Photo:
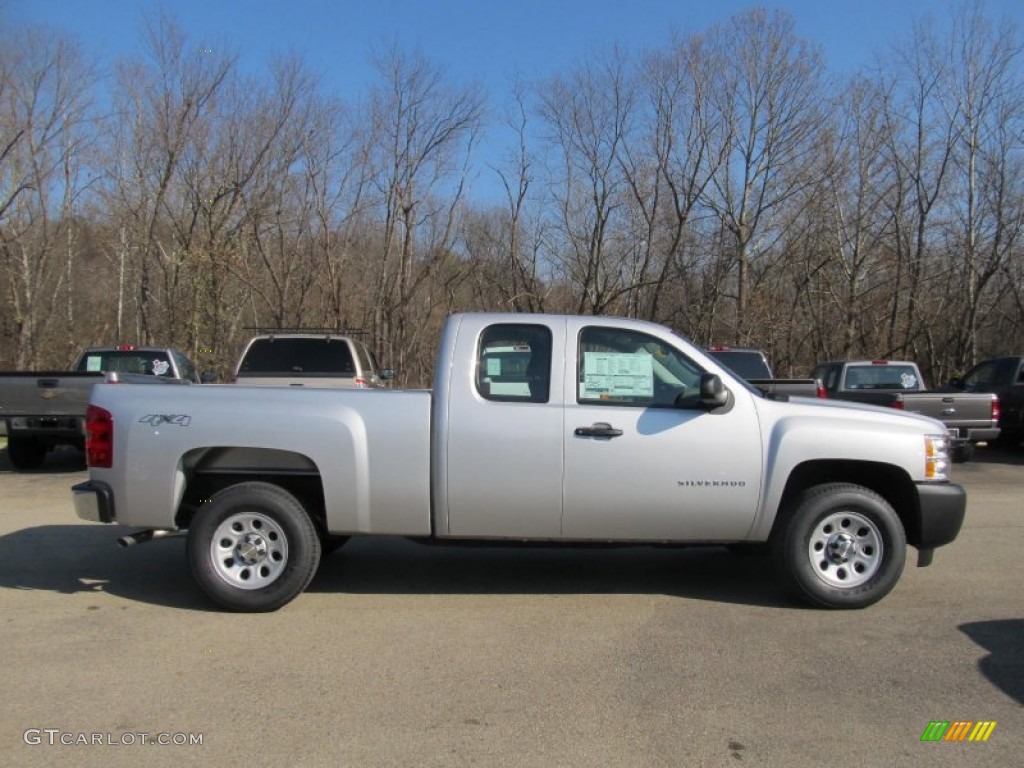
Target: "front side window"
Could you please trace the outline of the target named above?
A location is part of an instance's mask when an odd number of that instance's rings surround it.
[[[546,326],[527,324],[496,324],[485,329],[479,340],[476,379],[477,390],[484,398],[495,401],[544,403],[549,401],[552,349],[552,334]]]
[[[650,335],[634,331],[593,326],[581,330],[577,364],[578,402],[582,404],[599,404],[647,407],[677,407],[698,404],[702,370],[675,348]]]

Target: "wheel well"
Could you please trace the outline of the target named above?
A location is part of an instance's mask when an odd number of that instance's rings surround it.
[[[294,495],[310,516],[317,530],[324,533],[326,520],[323,486],[318,466],[309,458],[299,453],[274,449],[264,449],[220,446],[192,450],[183,457],[180,467],[185,479],[185,488],[175,517],[178,528],[187,528],[194,514],[219,491],[242,482],[259,481],[273,484]]]
[[[797,497],[806,489],[821,484],[835,482],[853,483],[867,488],[879,494],[892,506],[904,527],[909,542],[919,540],[917,505],[917,496],[913,482],[902,468],[882,463],[833,460],[808,461],[795,468],[787,482],[773,527],[773,532],[788,516]]]

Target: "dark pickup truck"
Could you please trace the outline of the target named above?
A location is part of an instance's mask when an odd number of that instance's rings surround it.
[[[772,399],[795,396],[825,398],[826,394],[820,380],[812,378],[804,379],[779,379],[775,377],[763,351],[756,349],[716,345],[708,347],[709,354],[720,362],[729,367],[732,371]]]
[[[975,366],[963,377],[951,380],[949,384],[949,390],[972,393],[990,393],[999,397],[1000,411],[1000,430],[999,441],[1009,445],[1019,444],[1024,437],[1024,356],[1004,356],[983,361]]]
[[[928,416],[944,423],[949,431],[953,447],[953,460],[961,462],[969,460],[975,443],[995,440],[1000,434],[1000,399],[993,394],[955,393],[928,390],[916,364],[912,362],[887,360],[862,360],[858,361],[833,361],[820,363],[811,373],[823,382],[828,397],[899,409]]]
[[[42,464],[48,451],[57,445],[70,444],[81,448],[84,442],[84,421],[92,385],[103,382],[105,373],[110,372],[131,376],[144,374],[161,378],[199,383],[201,379],[192,363],[180,352],[169,348],[120,346],[86,348],[70,371],[38,371],[0,372],[0,436],[6,435],[8,457],[12,465],[19,470],[34,469]]]

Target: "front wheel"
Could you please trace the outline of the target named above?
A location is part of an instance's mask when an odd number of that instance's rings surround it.
[[[193,576],[203,591],[218,604],[233,611],[264,612],[276,610],[289,602],[304,590],[315,574],[320,558],[320,543],[312,521],[296,498],[278,486],[261,482],[247,482],[229,487],[217,493],[195,515],[188,530],[187,555]]]
[[[906,538],[902,523],[889,503],[876,493],[859,485],[832,483],[809,488],[798,498],[788,519],[781,521],[773,541],[774,553],[782,575],[804,599],[817,606],[829,608],[863,608],[880,600],[892,590],[902,573],[906,556]]]

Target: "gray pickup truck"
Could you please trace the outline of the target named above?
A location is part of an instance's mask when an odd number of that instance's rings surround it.
[[[71,489],[76,513],[82,520],[138,526],[140,531],[121,537],[124,545],[187,531],[187,558],[196,581],[212,600],[233,611],[274,611],[304,591],[325,552],[353,535],[386,534],[445,544],[468,541],[768,546],[784,580],[813,605],[855,609],[875,603],[892,589],[903,571],[908,543],[919,549],[918,565],[928,565],[935,548],[955,540],[965,515],[966,494],[949,480],[949,434],[937,420],[886,409],[813,399],[771,401],[689,341],[660,325],[618,318],[507,314],[461,314],[448,317],[440,340],[433,391],[343,390],[238,387],[156,387],[133,384],[99,384],[94,389],[87,416],[89,480]]]
[[[970,460],[975,443],[995,440],[1000,434],[1000,403],[998,397],[990,393],[958,393],[929,390],[915,362],[884,360],[857,360],[820,363],[811,375],[822,380],[828,397],[899,409],[928,416],[942,421],[948,430],[952,441],[952,460],[959,462]]]
[[[1005,445],[1014,446],[1024,440],[1024,356],[1017,355],[994,358],[983,361],[975,366],[962,377],[951,380],[948,387],[950,391],[974,393],[990,393],[998,397],[1000,412],[998,441]]]
[[[27,470],[39,467],[51,449],[64,443],[81,447],[84,441],[84,419],[92,385],[103,381],[105,372],[114,372],[129,376],[141,374],[198,383],[200,378],[191,362],[180,352],[167,348],[120,345],[85,349],[70,371],[0,372],[0,435],[7,435],[8,458],[16,469]]]

